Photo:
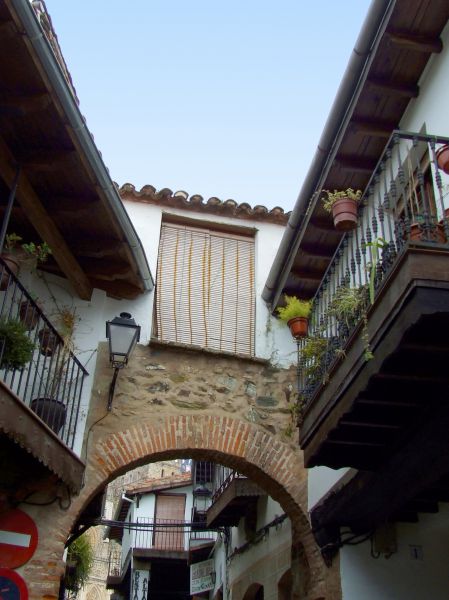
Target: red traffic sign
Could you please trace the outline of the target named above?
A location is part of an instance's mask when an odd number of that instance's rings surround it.
[[[38,530],[32,518],[22,511],[18,509],[14,509],[0,515],[0,567],[12,569],[19,567],[26,563],[33,555],[36,549],[38,541]],[[2,596],[0,592],[0,600]]]
[[[24,580],[14,571],[4,568],[0,568],[0,600],[28,600],[28,591]]]

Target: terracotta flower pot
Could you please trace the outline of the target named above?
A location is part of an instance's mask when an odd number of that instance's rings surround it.
[[[5,253],[1,255],[1,257],[8,267],[12,273],[16,276],[18,275],[20,268],[20,263],[14,255],[10,253]],[[10,273],[3,267],[0,272],[1,272],[0,289],[3,291],[7,289],[12,280]]]
[[[347,231],[355,229],[357,225],[357,201],[346,197],[336,200],[332,206],[332,214],[335,228],[340,231]]]
[[[445,145],[439,148],[436,153],[437,162],[440,169],[444,171],[447,174],[449,174],[449,144],[445,144]]]
[[[45,356],[52,356],[60,342],[58,336],[48,327],[44,326],[39,332],[38,335],[40,343],[39,349],[41,354]]]
[[[21,303],[19,309],[19,316],[21,321],[24,325],[29,332],[36,327],[39,320],[39,313],[36,307],[28,301],[26,300]]]
[[[292,336],[296,339],[307,336],[308,332],[308,319],[304,317],[295,317],[286,322],[290,329]]]
[[[432,239],[423,239],[423,234],[418,223],[412,223],[410,228],[410,232],[409,239],[411,242],[416,241],[429,241],[437,243],[442,244],[446,243],[446,238],[443,225],[442,223],[438,223],[433,231]]]

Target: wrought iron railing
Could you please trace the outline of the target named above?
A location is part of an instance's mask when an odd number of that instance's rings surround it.
[[[214,473],[212,496],[212,503],[214,503],[230,484],[236,479],[246,479],[246,477],[238,472],[228,467],[221,465],[216,465]]]
[[[374,302],[386,278],[405,250],[412,245],[449,251],[449,177],[442,175],[436,160],[436,150],[439,145],[449,143],[449,138],[394,131],[371,178],[360,203],[357,228],[344,236],[314,298],[309,325],[309,335],[298,343],[298,357],[299,389],[303,404],[307,404],[320,386],[326,381],[330,369],[343,356],[349,338],[358,326],[363,340],[366,361],[371,358],[367,329],[369,308]]]
[[[0,257],[0,332],[4,333],[0,340],[0,378],[7,387],[45,422],[68,447],[73,448],[79,416],[83,381],[87,372],[71,351],[67,344],[43,313],[39,306],[5,263]],[[11,350],[20,343],[31,349],[27,361],[23,364],[11,355]],[[8,337],[11,326],[15,328],[17,337]]]

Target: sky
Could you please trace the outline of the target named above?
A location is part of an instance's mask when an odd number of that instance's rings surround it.
[[[292,209],[314,154],[333,101],[371,0],[151,0],[79,0],[75,1],[45,0],[80,101],[80,108],[113,179],[120,185],[129,182],[139,189],[148,183],[158,189],[185,190],[189,195],[200,194],[206,199],[212,196],[269,207],[280,206],[287,210]]]

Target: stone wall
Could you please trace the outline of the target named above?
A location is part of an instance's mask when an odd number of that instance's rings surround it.
[[[292,555],[292,565],[299,564],[303,583],[292,596],[302,600],[339,600],[338,572],[325,566],[311,532],[307,511],[307,477],[302,458],[292,427],[295,375],[294,369],[286,370],[277,368],[264,361],[160,344],[137,347],[128,366],[119,374],[112,410],[107,412],[108,391],[112,377],[106,344],[100,346],[84,445],[84,455],[87,459],[85,484],[80,495],[67,503],[56,503],[51,507],[31,507],[27,509],[39,524],[40,542],[35,555],[20,571],[28,583],[31,597],[53,599],[57,596],[59,578],[64,568],[62,558],[64,542],[78,517],[92,499],[111,480],[131,469],[150,462],[180,458],[214,461],[234,468],[248,476],[279,502],[291,520],[295,553],[300,549],[300,560]]]

